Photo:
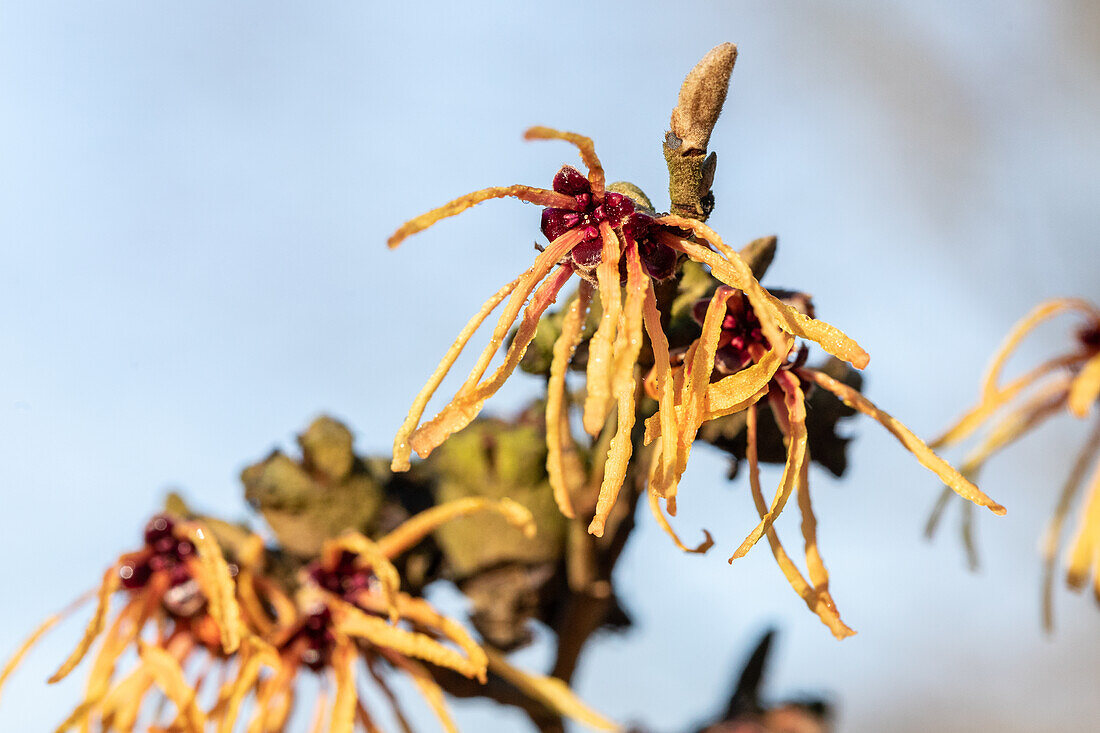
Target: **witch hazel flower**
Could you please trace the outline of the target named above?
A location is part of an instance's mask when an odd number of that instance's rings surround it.
[[[1091,580],[1095,596],[1100,601],[1100,418],[1100,307],[1080,298],[1059,298],[1040,303],[1013,328],[987,368],[978,402],[930,445],[945,448],[965,443],[985,427],[985,433],[963,460],[961,472],[974,479],[988,460],[1053,417],[1068,413],[1079,419],[1091,419],[1094,425],[1069,470],[1041,543],[1043,567],[1042,598],[1043,625],[1049,630],[1053,627],[1053,598],[1054,570],[1066,521],[1083,486],[1088,485],[1076,535],[1069,545],[1065,583],[1073,590],[1081,590]],[[1073,313],[1081,322],[1065,348],[1012,380],[1004,380],[1005,365],[1032,331],[1052,319]],[[973,540],[973,516],[969,510],[962,515],[961,533],[972,567],[978,563]],[[926,534],[933,534],[952,495],[946,487],[930,517]],[[1091,469],[1092,475],[1086,485],[1086,476]]]
[[[643,202],[607,189],[604,171],[589,137],[537,126],[527,131],[526,139],[559,139],[575,144],[588,171],[586,176],[566,165],[555,175],[551,190],[518,185],[485,189],[462,197],[405,223],[389,240],[389,246],[488,199],[510,197],[544,207],[540,228],[549,241],[526,271],[492,295],[464,328],[415,400],[394,441],[393,471],[409,470],[412,451],[424,458],[450,435],[469,424],[517,366],[534,337],[540,319],[575,274],[580,281],[576,297],[572,300],[553,350],[546,409],[548,454],[547,467],[558,505],[568,518],[575,515],[565,462],[573,444],[567,419],[565,373],[581,340],[589,304],[598,297],[601,313],[598,326],[589,343],[582,425],[592,437],[613,429],[589,531],[599,537],[624,482],[633,448],[631,438],[641,377],[636,365],[646,335],[658,360],[667,359],[668,345],[657,306],[653,284],[674,276],[683,257],[709,266],[714,276],[728,286],[744,291],[756,309],[769,342],[781,348],[785,333],[818,341],[824,349],[862,369],[869,357],[855,342],[835,328],[796,311],[764,290],[735,251],[722,245],[715,252],[709,240],[691,241],[701,223],[680,216],[657,216]],[[427,404],[474,333],[501,303],[506,303],[485,349],[454,397],[433,419],[421,422]],[[486,378],[486,370],[518,317],[520,323],[501,365]]]
[[[78,644],[49,680],[52,684],[69,676],[90,653],[93,658],[84,697],[57,730],[79,727],[86,730],[97,720],[103,730],[131,730],[141,716],[142,706],[155,688],[176,705],[178,719],[186,729],[203,730],[209,717],[195,702],[195,687],[186,681],[184,670],[189,661],[205,656],[208,666],[228,672],[241,648],[251,648],[251,639],[236,594],[235,576],[239,566],[227,562],[208,528],[202,524],[163,514],[152,517],[145,528],[143,547],[119,557],[105,573],[97,592],[95,609]],[[61,613],[49,618],[33,633],[0,672],[0,686],[34,644],[56,624],[79,607],[79,601]],[[119,676],[118,669],[136,651],[136,667]],[[111,602],[117,595],[125,599],[121,609],[112,615]]]
[[[828,587],[829,577],[819,550],[816,521],[809,490],[808,470],[810,463],[806,402],[809,390],[816,387],[825,389],[852,408],[874,418],[889,430],[924,466],[937,474],[959,495],[1000,515],[1005,511],[923,443],[909,429],[852,388],[821,371],[805,366],[808,350],[805,343],[795,349],[795,339],[785,332],[777,349],[764,333],[764,320],[746,293],[720,285],[711,298],[695,303],[692,313],[702,332],[684,351],[669,358],[657,353],[655,367],[646,381],[647,391],[661,403],[658,412],[646,421],[645,443],[654,445],[649,477],[649,505],[658,522],[680,549],[697,552],[710,548],[711,539],[692,551],[678,538],[661,509],[659,499],[664,498],[670,514],[676,514],[676,488],[685,470],[696,434],[704,422],[744,412],[750,489],[760,520],[730,558],[730,563],[746,554],[762,537],[767,537],[774,556],[790,585],[839,640],[856,633],[842,622]],[[758,404],[766,403],[786,444],[786,460],[778,487],[769,504],[761,488],[758,454]],[[808,581],[785,550],[773,526],[793,495],[801,513]],[[806,294],[775,291],[790,308],[808,318],[814,313],[810,299]],[[721,250],[720,238],[701,224],[694,231]]]

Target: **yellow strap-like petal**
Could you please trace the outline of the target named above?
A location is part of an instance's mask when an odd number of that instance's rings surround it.
[[[651,512],[660,527],[671,539],[676,547],[682,551],[692,554],[704,554],[714,545],[714,541],[708,530],[703,529],[704,539],[701,543],[693,548],[685,545],[672,527],[669,520],[660,506],[659,502],[661,498],[654,489],[650,489],[646,491]],[[653,464],[657,466],[660,462],[661,456],[655,452]]]
[[[528,140],[562,140],[570,143],[577,147],[583,162],[588,169],[588,177],[593,194],[597,198],[602,197],[605,185],[605,174],[591,139],[585,136],[570,132],[560,131],[539,125],[526,130],[524,137]]]
[[[473,335],[497,306],[527,277],[525,273],[500,289],[484,303],[479,311],[466,324],[415,399],[405,419],[395,436],[391,471],[407,471],[410,467],[411,447],[408,442],[408,438],[417,427],[429,402]]]
[[[583,410],[582,423],[586,432],[593,436],[598,435],[610,410],[613,372],[613,353],[617,327],[620,319],[621,295],[619,267],[621,250],[618,237],[606,222],[600,225],[602,244],[601,260],[596,269],[596,274],[602,310],[600,322],[594,335],[589,341],[586,374],[586,397]]]
[[[1053,592],[1054,570],[1066,518],[1083,483],[1088,469],[1100,454],[1100,422],[1098,420],[1078,455],[1061,491],[1054,511],[1048,523],[1040,545],[1043,564],[1042,603],[1044,628],[1049,632],[1053,630],[1054,621],[1053,602]]]
[[[631,433],[636,418],[635,397],[637,390],[636,365],[642,340],[643,324],[643,303],[646,291],[650,286],[649,278],[643,273],[637,246],[630,246],[626,252],[627,266],[627,298],[615,344],[612,388],[618,410],[616,431],[610,445],[594,515],[588,531],[598,538],[603,535],[606,522],[625,480],[629,461],[633,448]]]
[[[104,575],[97,597],[97,605],[92,617],[87,626],[83,635],[76,648],[54,674],[47,681],[52,684],[59,681],[65,677],[77,666],[87,653],[95,640],[103,631],[109,609],[110,597],[120,586],[120,579],[116,568],[112,567]]]
[[[921,464],[936,474],[948,486],[963,498],[976,504],[990,509],[994,514],[1003,515],[1006,511],[1004,507],[994,501],[935,453],[904,425],[887,413],[881,410],[856,390],[821,372],[810,369],[803,369],[799,372],[808,376],[819,385],[831,392],[847,405],[875,419],[897,438],[900,443],[916,457]]]
[[[466,497],[444,503],[418,513],[378,540],[376,544],[386,557],[394,558],[413,547],[443,524],[458,518],[482,511],[492,511],[501,514],[508,522],[522,531],[527,538],[535,537],[536,527],[532,514],[526,507],[509,498],[497,500],[479,497]]]
[[[330,733],[353,733],[356,716],[356,702],[358,695],[355,679],[355,665],[357,658],[355,648],[349,640],[337,644],[333,652],[332,660],[336,681],[336,695],[332,713]]]
[[[200,570],[196,575],[208,603],[208,612],[218,626],[221,638],[222,650],[227,654],[231,654],[237,650],[240,644],[243,625],[241,619],[240,608],[237,602],[235,583],[220,549],[209,530],[198,523],[189,523],[182,526],[182,531],[195,546]]]
[[[468,425],[479,413],[486,401],[501,388],[519,364],[536,333],[539,320],[548,308],[554,303],[559,292],[572,275],[572,269],[567,265],[562,265],[556,272],[545,279],[535,292],[523,315],[514,338],[507,351],[504,361],[484,383],[472,381],[475,377],[479,379],[484,368],[480,362],[453,400],[436,417],[418,428],[409,438],[410,446],[423,458],[450,436]],[[492,351],[483,352],[483,357],[488,356],[483,362],[486,367],[497,347],[490,344]]]
[[[970,409],[940,436],[927,444],[933,450],[956,444],[971,436],[977,429],[998,411],[1017,397],[1026,389],[1050,374],[1079,362],[1083,357],[1079,354],[1073,354],[1049,360],[1011,382],[991,395],[984,395],[979,403]]]
[[[809,609],[817,615],[839,641],[857,633],[842,622],[834,606],[827,602],[807,582],[782,545],[773,526],[766,533],[773,555],[789,584],[804,601]],[[762,520],[769,511],[760,485],[757,445],[757,419],[756,406],[751,406],[746,414],[746,433],[747,437],[746,458],[748,466],[750,488],[755,506]]]
[[[869,362],[869,355],[852,339],[832,325],[809,317],[777,299],[756,282],[744,262],[732,257],[724,258],[707,248],[695,243],[669,236],[662,236],[660,241],[676,250],[687,254],[691,259],[710,266],[713,277],[732,287],[743,290],[749,298],[770,342],[775,343],[777,336],[767,334],[766,319],[773,318],[779,327],[791,334],[816,342],[827,352],[861,369],[866,367]],[[658,221],[678,225],[679,217],[664,217]],[[729,249],[730,254],[736,255],[736,251]],[[757,300],[763,300],[763,305],[758,304]]]
[[[558,714],[572,719],[598,730],[618,731],[621,727],[589,707],[573,693],[567,684],[560,679],[528,673],[513,666],[498,652],[488,648],[490,670],[507,681],[531,699],[539,701],[550,710]]]
[[[654,424],[660,428],[661,443],[659,458],[665,475],[658,476],[650,475],[650,486],[657,484],[665,485],[667,480],[667,469],[674,463],[676,448],[676,436],[678,432],[675,399],[675,386],[670,363],[669,345],[661,324],[661,315],[657,308],[653,287],[646,288],[643,304],[643,317],[645,329],[649,337],[655,361],[653,368],[659,407],[657,415],[653,416]],[[646,425],[646,445],[653,439],[649,437],[649,421]]]
[[[777,377],[784,394],[784,399],[789,427],[786,437],[787,447],[787,458],[779,485],[770,507],[759,523],[729,559],[730,563],[746,554],[771,527],[782,511],[788,499],[795,489],[803,463],[806,459],[807,435],[805,421],[806,417],[804,395],[796,378],[788,372],[780,372]]]
[[[203,733],[206,725],[206,717],[198,706],[195,691],[186,681],[183,670],[175,657],[166,650],[139,642],[139,654],[148,672],[155,680],[167,698],[175,704],[182,720],[192,733]]]
[[[404,656],[414,657],[455,671],[468,677],[484,679],[485,665],[483,659],[471,659],[450,648],[444,646],[426,634],[407,630],[391,625],[381,618],[365,613],[357,607],[334,598],[328,598],[325,604],[332,610],[336,628],[342,633],[354,638],[362,639],[379,648],[392,650]]]
[[[522,185],[493,187],[466,194],[440,207],[414,218],[403,225],[388,239],[387,244],[391,249],[396,247],[406,238],[430,227],[442,219],[454,216],[484,201],[507,197],[517,198],[525,202],[545,207],[564,208],[576,208],[576,202],[572,197],[544,189]]]
[[[458,729],[453,720],[447,707],[443,692],[430,673],[424,666],[399,654],[382,650],[382,654],[394,665],[408,674],[416,687],[437,717],[446,733],[458,733]]]
[[[384,601],[392,622],[396,622],[398,617],[396,598],[401,582],[399,573],[390,560],[390,556],[375,542],[356,532],[349,532],[325,542],[322,551],[322,565],[329,568],[335,567],[343,551],[349,552],[363,560],[371,569],[381,584]]]
[[[566,456],[575,451],[568,423],[566,373],[582,334],[593,290],[588,281],[582,281],[576,297],[572,302],[562,321],[561,332],[553,347],[553,354],[547,386],[546,410],[547,454],[547,472],[556,503],[564,516],[573,518],[574,514],[567,477],[572,473],[566,465]]]
[[[1082,418],[1086,416],[1090,408],[1100,397],[1100,352],[1087,361],[1079,374],[1075,377],[1070,390],[1068,405],[1071,412],[1076,416]]]
[[[1015,325],[995,354],[983,379],[981,392],[984,398],[989,398],[1000,390],[999,384],[1002,370],[1008,359],[1027,335],[1045,321],[1063,312],[1077,311],[1095,320],[1100,320],[1100,310],[1086,301],[1073,298],[1065,298],[1047,301],[1040,304]]]
[[[1067,584],[1074,590],[1080,589],[1087,581],[1095,563],[1097,550],[1100,546],[1100,465],[1098,465],[1089,483],[1086,503],[1081,515],[1078,530],[1070,551],[1067,572]]]

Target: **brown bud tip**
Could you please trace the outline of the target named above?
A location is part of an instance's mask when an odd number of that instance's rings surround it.
[[[687,76],[681,88],[677,104],[671,115],[671,134],[680,140],[679,150],[681,154],[706,151],[711,134],[719,116],[727,94],[729,82],[737,54],[736,45],[725,42],[709,51]]]

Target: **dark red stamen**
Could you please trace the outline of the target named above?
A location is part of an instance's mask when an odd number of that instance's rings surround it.
[[[300,630],[289,640],[285,646],[289,646],[304,640],[304,648],[301,654],[301,661],[313,671],[318,672],[322,670],[329,664],[336,640],[332,630],[332,619],[331,612],[325,607],[306,616]]]
[[[643,265],[651,278],[662,281],[674,276],[679,259],[678,253],[657,241],[656,235],[661,229],[651,216],[636,212],[633,200],[622,194],[608,191],[600,202],[593,199],[589,182],[580,172],[569,166],[564,166],[555,177],[553,184],[554,191],[573,196],[576,201],[576,209],[547,208],[542,211],[541,230],[550,242],[565,234],[580,227],[586,228],[585,239],[571,251],[569,259],[574,271],[591,279],[602,257],[603,242],[599,232],[600,224],[607,223],[622,236],[624,245],[636,244]]]
[[[320,587],[329,592],[339,596],[349,602],[354,603],[359,594],[364,591],[368,591],[375,587],[378,581],[375,575],[370,569],[359,566],[355,555],[345,551],[341,555],[332,569],[326,568],[317,563],[311,565],[308,570],[309,578]]]
[[[144,540],[147,545],[153,545],[163,538],[171,538],[174,527],[174,522],[168,517],[164,515],[157,515],[152,518],[146,526],[144,534]]]
[[[118,571],[122,587],[128,590],[135,590],[144,587],[150,579],[152,571],[147,559],[127,559],[120,564]]]
[[[176,524],[170,516],[156,515],[147,523],[144,532],[145,548],[138,553],[125,557],[117,567],[122,587],[129,590],[139,590],[147,585],[153,573],[169,573],[169,587],[179,587],[191,582],[193,578],[184,560],[195,553],[195,546],[189,540],[177,538],[174,534]],[[190,609],[194,607],[195,601],[189,601],[179,606]]]
[[[728,299],[726,313],[723,318],[712,378],[716,379],[738,372],[753,363],[753,352],[769,348],[769,343],[763,334],[762,327],[747,297],[741,292]],[[792,360],[785,363],[781,368],[792,371],[804,365],[808,355],[808,347],[801,343]],[[811,308],[808,296],[798,293],[772,290],[773,293],[784,292],[785,299],[800,308]],[[693,304],[692,317],[697,323],[702,324],[709,306],[709,299],[702,299]]]
[[[585,194],[591,194],[591,185],[586,176],[576,169],[570,166],[563,166],[554,177],[552,187],[555,192],[573,196]]]

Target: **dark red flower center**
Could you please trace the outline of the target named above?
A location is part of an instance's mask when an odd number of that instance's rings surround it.
[[[285,646],[296,644],[302,644],[301,661],[315,672],[320,672],[329,665],[336,640],[332,630],[332,616],[330,611],[323,607],[306,616],[300,628],[288,641]]]
[[[635,204],[628,196],[613,192],[605,192],[601,198],[594,197],[589,180],[575,168],[564,166],[554,178],[552,187],[555,192],[574,197],[576,204],[574,209],[546,208],[542,211],[541,230],[550,242],[565,234],[580,229],[586,234],[584,240],[573,249],[569,255],[572,268],[583,276],[590,276],[601,261],[603,245],[598,226],[604,222],[626,238],[638,244],[640,257],[650,276],[658,280],[666,280],[674,274],[678,253],[656,241],[655,235],[659,227],[651,216],[635,211]]]
[[[172,519],[164,515],[157,515],[150,520],[144,531],[145,548],[128,556],[119,564],[118,573],[123,587],[130,590],[143,588],[154,573],[168,573],[171,587],[183,585],[193,580],[184,560],[195,553],[195,547],[189,540],[176,538],[174,534],[175,524]]]
[[[754,363],[752,352],[758,348],[769,349],[769,343],[763,333],[761,324],[748,299],[743,293],[737,293],[728,299],[726,313],[722,322],[712,378],[717,379],[737,372]],[[802,344],[795,353],[794,359],[786,362],[781,368],[796,370],[805,363],[808,353],[806,345]],[[701,325],[704,320],[710,301],[702,298],[693,305],[692,318]],[[807,297],[799,293],[787,293],[783,291],[771,291],[782,299],[794,301],[795,306],[801,306],[798,300],[805,300],[809,308]]]
[[[371,569],[359,566],[356,555],[346,551],[341,554],[333,568],[326,568],[318,563],[312,564],[308,571],[309,577],[316,585],[350,603],[355,603],[356,599],[362,592],[377,590],[379,580]]]

